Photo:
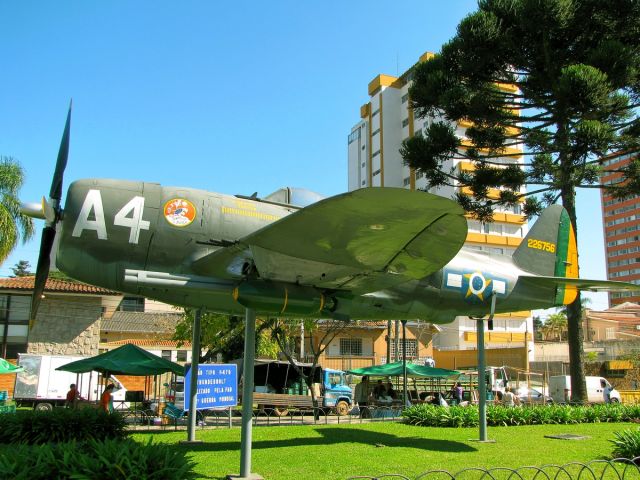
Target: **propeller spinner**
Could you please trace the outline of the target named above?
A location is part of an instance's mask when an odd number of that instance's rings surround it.
[[[45,226],[42,233],[39,254],[36,271],[34,289],[32,297],[30,327],[32,327],[39,307],[49,273],[50,265],[50,257],[56,233],[56,225],[62,216],[61,200],[64,171],[67,164],[69,148],[70,124],[72,104],[70,104],[62,137],[53,177],[48,202],[43,198],[41,206],[31,204],[23,205],[23,212],[28,215],[37,218],[45,219]]]

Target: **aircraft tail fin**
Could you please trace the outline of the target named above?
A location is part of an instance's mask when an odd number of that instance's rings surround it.
[[[539,276],[578,278],[578,259],[576,239],[567,211],[561,205],[553,205],[545,209],[542,213],[513,255],[513,261],[521,269]],[[557,285],[556,304],[570,304],[576,297],[578,288],[574,285]]]

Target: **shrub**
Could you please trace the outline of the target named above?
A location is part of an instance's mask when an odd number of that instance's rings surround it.
[[[501,405],[487,405],[487,425],[492,426],[587,423],[628,421],[639,418],[640,410],[636,405],[607,404],[609,405],[577,406],[566,405],[526,406],[521,408],[505,407]],[[421,426],[456,427],[470,427],[477,426],[479,422],[478,408],[474,406],[464,407],[442,407],[429,404],[422,404],[412,406],[404,410],[403,415],[405,423]]]
[[[612,454],[614,458],[625,458],[632,459],[640,456],[640,429],[633,430],[626,430],[619,432],[614,432],[616,438],[610,441],[614,444],[614,448]]]
[[[123,438],[127,435],[123,418],[118,413],[108,414],[99,410],[86,408],[77,410],[71,409],[55,409],[51,411],[37,411],[29,410],[19,411],[13,415],[0,415],[0,444],[5,443],[43,444],[49,442],[83,441],[92,439],[99,440],[113,438]]]
[[[82,480],[107,479],[111,480],[128,479],[150,479],[175,480],[196,478],[193,469],[195,463],[186,457],[186,451],[164,444],[153,444],[151,440],[144,445],[129,439],[123,440],[108,439],[103,441],[91,440],[84,443],[71,442],[39,445],[15,445],[8,449],[0,450],[0,478],[10,478],[16,480],[47,480],[52,478]]]

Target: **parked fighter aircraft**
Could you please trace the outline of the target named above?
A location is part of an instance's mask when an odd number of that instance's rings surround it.
[[[97,179],[74,181],[69,188],[63,209],[60,205],[63,175],[68,155],[70,116],[69,111],[48,201],[24,211],[46,220],[37,269],[32,318],[36,313],[49,269],[49,257],[57,230],[60,226],[57,268],[84,282],[177,305],[203,307],[211,311],[238,314],[251,307],[259,314],[287,317],[312,316],[345,319],[423,319],[435,323],[448,323],[458,315],[487,315],[491,297],[496,295],[496,313],[552,307],[572,302],[578,290],[639,289],[635,284],[577,279],[578,267],[575,237],[566,211],[560,205],[547,208],[511,257],[463,248],[468,226],[461,208],[454,201],[428,193],[395,188],[367,188],[323,199],[307,206],[293,204],[288,188],[266,198],[235,196],[177,187],[164,187],[155,183]]]

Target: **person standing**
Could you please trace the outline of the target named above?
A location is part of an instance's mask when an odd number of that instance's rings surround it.
[[[113,404],[113,398],[112,393],[114,389],[114,385],[109,383],[105,389],[101,397],[100,406],[101,404],[101,409],[107,413],[111,413],[114,411]]]
[[[82,398],[75,384],[70,384],[70,388],[68,392],[67,391],[65,406],[68,408],[75,408],[77,404],[77,401],[82,399]]]
[[[610,384],[603,379],[601,381],[601,386],[603,390],[603,397],[604,403],[611,403],[611,394],[612,388]]]
[[[506,387],[502,397],[502,402],[504,406],[513,407],[514,407],[519,404],[519,400],[517,396],[513,393],[510,387]]]
[[[456,383],[452,390],[453,390],[453,398],[458,406],[463,400],[463,390],[462,386],[460,382],[456,382]]]
[[[369,394],[369,376],[364,376],[360,382],[355,387],[355,400],[360,407],[367,406],[368,402]]]

